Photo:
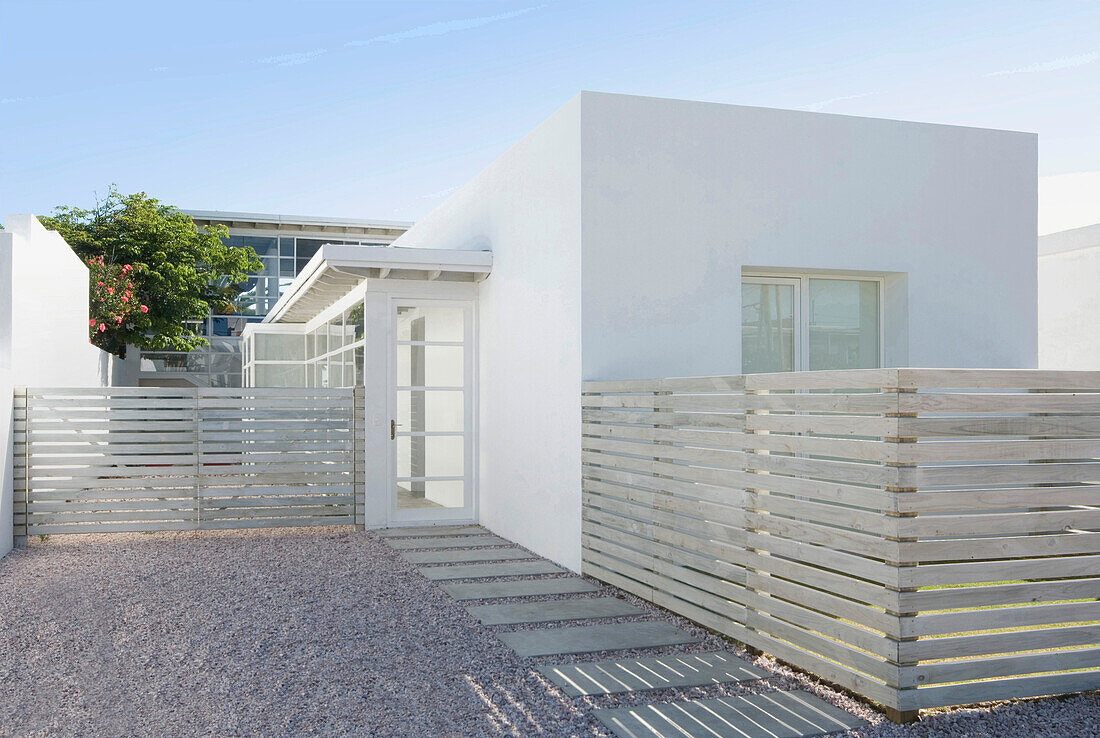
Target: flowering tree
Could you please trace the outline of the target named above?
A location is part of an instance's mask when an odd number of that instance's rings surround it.
[[[190,216],[143,193],[122,195],[113,186],[106,197],[91,210],[67,206],[56,208],[52,216],[39,218],[46,227],[58,232],[89,267],[91,283],[90,330],[92,343],[123,358],[128,344],[142,348],[188,351],[207,342],[195,325],[203,320],[213,307],[220,313],[233,311],[233,299],[250,272],[262,270],[262,264],[253,250],[226,245],[227,229],[218,225],[199,232]]]
[[[142,290],[141,283],[144,267],[127,264],[120,265],[107,263],[103,256],[86,258],[91,279],[89,332],[91,342],[105,350],[114,350],[116,341],[123,340],[123,336],[135,333],[143,335],[150,328],[148,319],[149,307],[141,302],[139,295]]]

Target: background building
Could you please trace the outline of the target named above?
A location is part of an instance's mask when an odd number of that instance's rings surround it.
[[[142,350],[140,357],[140,386],[176,386],[187,385],[224,387],[241,386],[242,366],[239,338],[245,326],[262,320],[293,280],[323,244],[386,246],[411,227],[412,223],[372,220],[295,216],[217,211],[184,210],[200,228],[212,225],[225,225],[229,230],[229,243],[235,246],[251,246],[261,258],[264,269],[253,274],[242,284],[232,312],[208,315],[198,331],[209,340],[209,345],[190,352]]]

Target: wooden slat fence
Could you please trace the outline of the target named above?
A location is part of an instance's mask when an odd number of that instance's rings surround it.
[[[20,544],[25,536],[97,532],[188,530],[351,524],[362,521],[362,425],[363,395],[361,389],[173,388],[137,388],[43,389],[17,389],[15,396],[15,537]]]
[[[1068,693],[1100,687],[1100,372],[888,369],[585,383],[583,399],[583,570],[882,704],[896,720],[912,719],[918,709],[1008,698]]]

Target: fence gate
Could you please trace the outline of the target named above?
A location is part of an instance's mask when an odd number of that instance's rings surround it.
[[[17,545],[28,535],[133,531],[198,530],[284,526],[352,524],[362,517],[361,485],[355,484],[363,461],[355,449],[362,449],[362,389],[196,388],[141,388],[17,389],[15,395],[15,535]]]

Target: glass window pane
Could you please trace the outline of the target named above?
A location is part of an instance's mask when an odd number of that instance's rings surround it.
[[[254,333],[255,360],[288,361],[304,359],[304,337],[298,334]]]
[[[795,329],[794,321],[795,287],[789,284],[742,283],[742,373],[753,373],[791,371],[795,370]]]
[[[398,345],[397,350],[397,385],[402,386],[417,386],[460,387],[464,386],[464,346]]]
[[[217,374],[227,374],[234,373],[239,376],[241,369],[241,357],[239,354],[221,353],[216,353],[210,352],[209,357],[210,367],[209,372]]]
[[[270,257],[262,258],[263,267],[259,274],[270,277],[279,277],[279,267],[280,267],[278,258]]]
[[[448,391],[398,390],[397,395],[397,421],[402,431],[462,431],[464,427],[464,393],[460,391]]]
[[[253,368],[255,372],[255,387],[299,387],[304,386],[304,364],[255,364]]]
[[[401,436],[397,438],[397,474],[399,478],[417,477],[462,476],[464,472],[464,461],[465,439],[460,435],[452,436]]]
[[[347,318],[352,327],[351,333],[353,341],[358,341],[363,339],[365,334],[364,313],[364,304],[360,302],[349,311]]]
[[[397,339],[401,341],[462,341],[464,337],[464,309],[456,307],[398,306],[397,311]]]
[[[294,259],[281,258],[279,261],[280,265],[279,272],[279,276],[286,278],[293,278],[297,272],[295,267],[296,265]]]
[[[294,237],[279,237],[279,255],[282,257],[288,257],[293,258],[295,254],[294,251]]]
[[[880,367],[879,283],[875,281],[824,279],[809,279],[808,361],[810,370],[876,368]]]
[[[416,481],[399,480],[397,484],[397,507],[401,509],[422,508],[460,508],[464,506],[465,484],[463,480],[438,480]]]
[[[354,349],[354,386],[360,387],[365,386],[364,379],[364,347],[360,346]]]
[[[276,237],[235,235],[230,235],[225,242],[230,246],[235,247],[241,247],[248,246],[253,248],[260,257],[271,256],[278,256],[278,245]]]
[[[328,323],[328,351],[334,351],[343,347],[343,331],[342,316],[338,316]]]

